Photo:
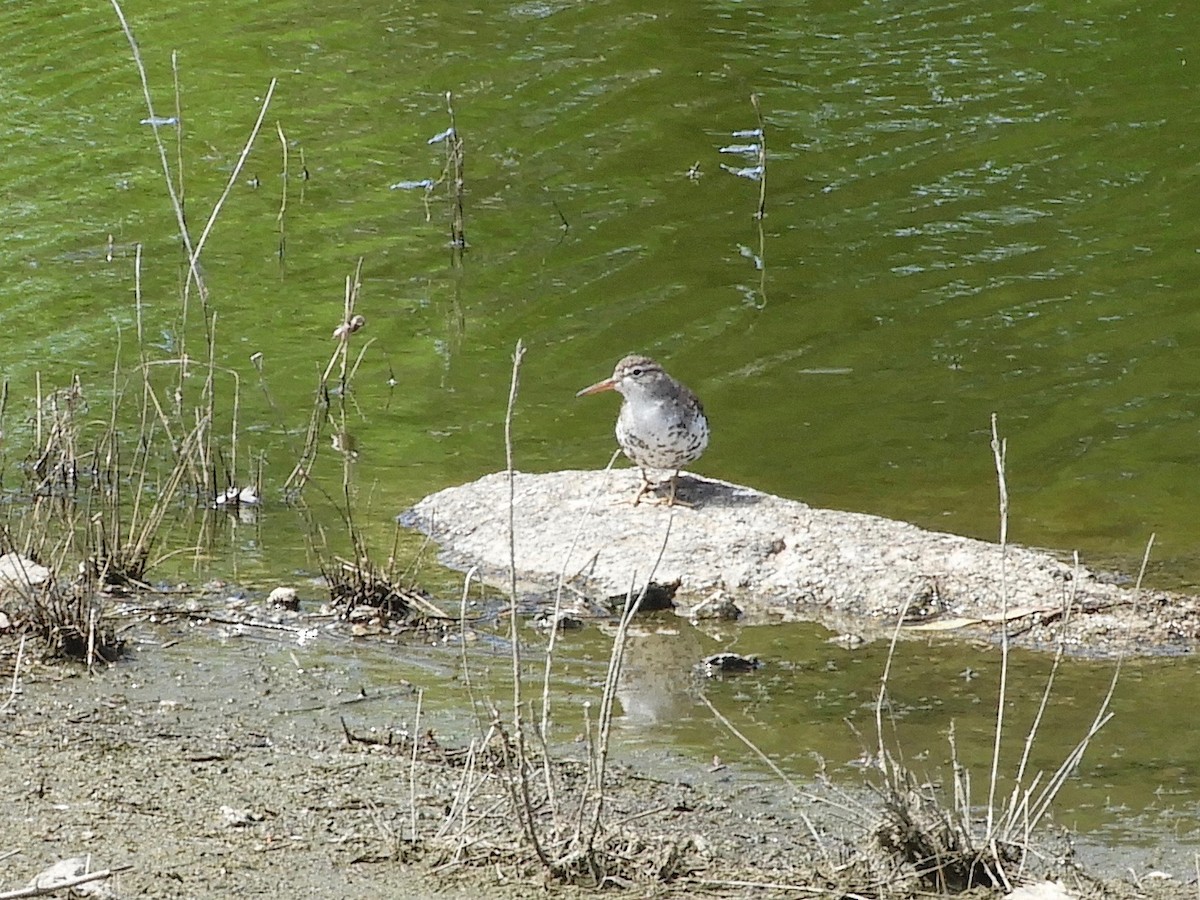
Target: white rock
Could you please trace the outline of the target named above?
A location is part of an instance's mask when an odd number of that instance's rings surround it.
[[[27,590],[45,583],[50,577],[50,570],[16,553],[8,553],[0,556],[0,588],[9,589]]]
[[[959,618],[959,626],[977,624],[1004,609],[1058,613],[1067,597],[1097,609],[1132,603],[1134,592],[1102,581],[1044,552],[1009,545],[1006,558],[999,544],[922,529],[914,525],[867,514],[820,509],[737,485],[687,474],[680,478],[679,497],[689,505],[631,504],[640,479],[634,468],[609,471],[565,471],[540,474],[515,473],[515,549],[520,586],[552,588],[563,571],[581,589],[600,597],[623,591],[633,582],[681,580],[680,594],[699,598],[723,589],[750,618],[820,619],[838,630],[859,633],[864,617],[891,628],[898,612],[916,599]],[[509,473],[501,472],[427,496],[398,519],[432,536],[441,546],[445,563],[463,569],[478,565],[483,577],[507,584]]]

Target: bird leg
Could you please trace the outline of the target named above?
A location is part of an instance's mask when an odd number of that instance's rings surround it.
[[[693,503],[677,498],[677,486],[679,474],[679,470],[675,470],[670,479],[670,494],[666,504],[669,506],[681,506],[689,508],[695,508]]]
[[[637,506],[643,496],[652,490],[653,486],[647,474],[645,469],[639,468],[641,479],[641,485],[639,491],[634,497],[632,505]]]
[[[669,507],[677,505],[692,508],[694,505],[677,497],[677,483],[679,470],[675,470],[669,479],[670,487],[669,495],[665,498],[655,495],[654,502],[663,504]],[[662,487],[662,483],[655,484],[650,481],[645,469],[639,469],[642,480],[640,488],[633,501],[634,506],[639,504],[643,496],[649,493],[656,493]]]

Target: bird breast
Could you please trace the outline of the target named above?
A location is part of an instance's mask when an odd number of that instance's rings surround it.
[[[650,468],[673,469],[695,460],[703,453],[708,441],[708,424],[701,411],[690,406],[669,400],[643,398],[638,402],[623,402],[616,426],[617,440],[628,457],[637,465]]]

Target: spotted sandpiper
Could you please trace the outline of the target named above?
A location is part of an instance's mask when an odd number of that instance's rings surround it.
[[[635,505],[653,487],[647,469],[671,470],[669,505],[675,504],[677,475],[683,466],[699,458],[708,444],[709,425],[700,401],[692,391],[672,377],[653,359],[640,355],[628,355],[618,362],[612,376],[577,392],[581,396],[611,390],[621,393],[623,398],[615,429],[617,441],[626,456],[641,470],[642,484],[634,500]]]

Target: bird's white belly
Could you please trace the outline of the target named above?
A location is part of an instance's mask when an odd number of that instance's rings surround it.
[[[704,416],[683,416],[679,410],[657,405],[645,408],[645,412],[640,415],[627,403],[622,409],[617,421],[616,434],[618,442],[627,456],[639,467],[674,470],[700,457],[708,443],[708,427]]]

